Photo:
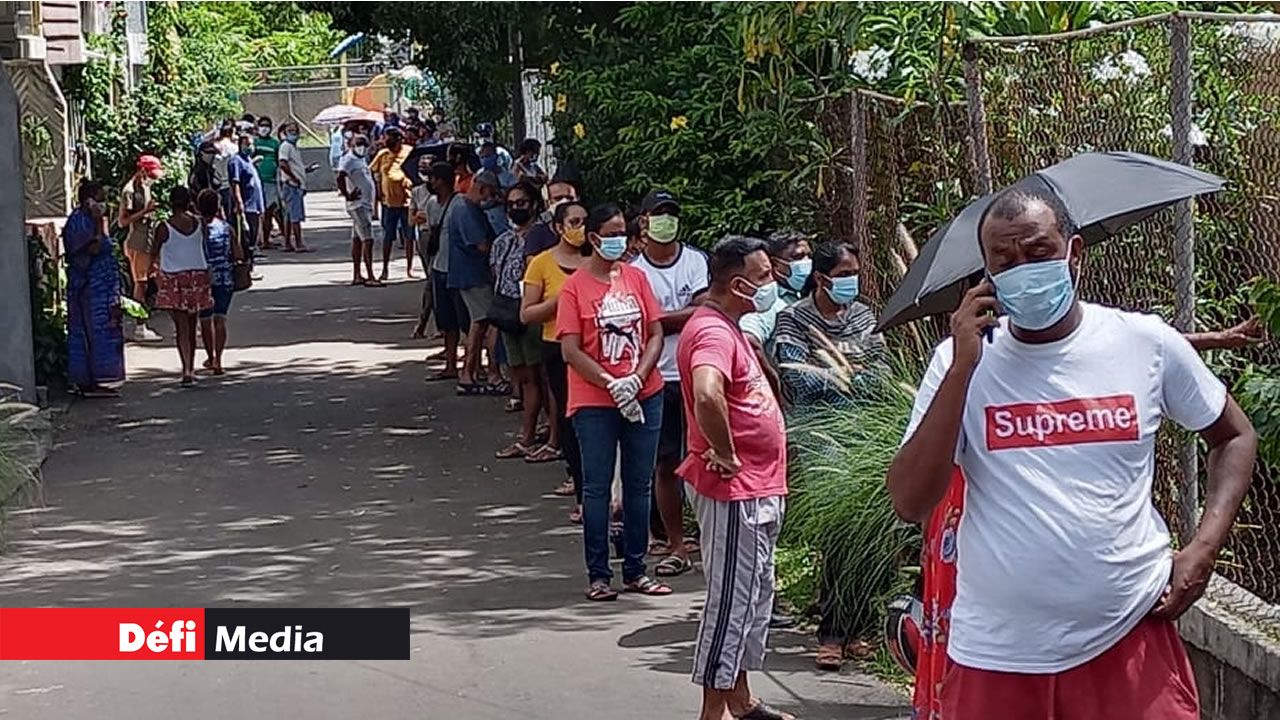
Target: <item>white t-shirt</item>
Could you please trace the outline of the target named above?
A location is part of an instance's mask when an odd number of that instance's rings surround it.
[[[361,197],[353,201],[346,201],[346,210],[364,208],[372,210],[375,192],[373,176],[367,161],[351,152],[345,152],[338,161],[337,172],[346,174],[348,187],[358,189]]]
[[[229,138],[220,138],[215,143],[217,154],[213,162],[214,178],[219,188],[229,188],[229,162],[238,152],[238,142]]]
[[[664,266],[656,266],[643,254],[636,257],[631,264],[644,272],[663,312],[674,312],[690,307],[694,297],[708,289],[710,279],[708,258],[701,250],[682,244],[673,262]],[[680,378],[676,363],[676,355],[679,333],[665,335],[662,352],[658,365],[661,376],[665,382],[678,382]]]
[[[1082,325],[1067,338],[1048,344],[1027,344],[1014,339],[1003,320],[972,375],[955,456],[966,477],[965,506],[957,537],[957,592],[951,615],[950,658],[965,666],[992,671],[1045,674],[1061,672],[1086,663],[1114,646],[1150,612],[1163,592],[1172,569],[1169,529],[1152,504],[1155,438],[1164,418],[1195,431],[1216,422],[1225,407],[1226,389],[1181,335],[1157,317],[1083,303]],[[954,357],[951,338],[937,347],[916,398],[906,438],[918,427]]]
[[[300,149],[295,143],[284,141],[279,145],[278,156],[279,162],[288,162],[290,171],[298,178],[298,183],[293,182],[288,174],[282,169],[278,172],[278,180],[280,184],[286,184],[302,188],[306,188],[306,165]]]

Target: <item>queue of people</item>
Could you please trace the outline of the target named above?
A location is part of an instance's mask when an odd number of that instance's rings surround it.
[[[443,364],[430,378],[455,383],[457,394],[507,397],[519,420],[513,441],[494,451],[498,460],[564,463],[566,478],[555,494],[575,498],[570,520],[582,524],[587,600],[615,601],[624,593],[663,597],[675,591],[662,579],[689,572],[700,553],[707,589],[694,655],[693,681],[703,688],[702,719],[788,717],[752,695],[747,673],[762,670],[774,602],[774,553],[785,516],[788,418],[858,402],[862,386],[887,370],[886,345],[862,296],[859,247],[784,230],[763,239],[729,235],[706,253],[680,241],[682,208],[677,196],[656,188],[630,213],[611,203],[585,205],[574,182],[541,169],[536,142],[523,142],[508,171],[491,138],[479,157],[451,145],[438,162],[424,155],[411,182],[403,131],[394,126],[351,134],[337,163],[339,187],[352,221],[353,284],[381,285],[396,241],[427,271],[418,337],[432,318],[445,343]],[[918,717],[951,720],[986,717],[996,705],[1021,718],[1198,718],[1194,676],[1173,623],[1203,591],[1249,484],[1257,439],[1247,418],[1195,352],[1255,341],[1257,324],[1182,336],[1156,318],[1083,302],[1077,297],[1085,244],[1052,194],[1013,190],[998,195],[977,226],[989,277],[966,295],[922,382],[903,444],[887,475],[894,510],[925,527],[924,613],[915,700]],[[257,142],[230,133],[201,145],[200,193],[179,185],[167,197],[168,219],[156,223],[149,187],[161,174],[158,161],[145,155],[123,193],[120,213],[136,296],[148,297],[173,319],[184,387],[194,382],[197,327],[207,348],[206,369],[219,375],[237,267],[248,263],[253,247],[235,228],[261,238],[261,216],[271,213],[252,158]],[[111,396],[124,371],[118,285],[102,186],[85,182],[67,226],[71,380],[85,397]],[[1206,511],[1191,544],[1171,554],[1169,532],[1151,504],[1155,434],[1166,417],[1199,434],[1211,450]],[[286,246],[300,247],[305,173],[287,122],[275,166]],[[839,579],[823,572],[818,667],[833,670],[867,652],[826,602]],[[372,210],[382,204],[383,272],[374,278]],[[833,358],[852,373],[851,382],[823,370]],[[614,584],[611,553],[621,557],[622,582]],[[697,525],[685,527],[685,506],[692,506]],[[1113,350],[1123,343],[1132,350],[1119,362]]]

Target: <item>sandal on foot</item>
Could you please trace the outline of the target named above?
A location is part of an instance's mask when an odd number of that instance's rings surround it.
[[[381,281],[373,279],[368,279],[363,282],[364,287],[385,287],[385,284]]]
[[[865,640],[852,640],[844,648],[844,656],[859,661],[867,660],[874,656],[875,652],[875,647],[872,643]]]
[[[553,447],[549,445],[542,445],[526,455],[525,462],[534,464],[558,461],[564,458],[562,452],[559,448]]]
[[[815,663],[818,669],[826,671],[839,671],[842,667],[844,660],[844,656],[843,647],[837,644],[821,644],[815,658]]]
[[[581,508],[579,507],[569,513],[569,521],[571,524],[580,525],[583,523],[583,516]]]
[[[456,394],[460,396],[474,396],[485,395],[485,386],[480,384],[470,383],[458,383],[456,390]]]
[[[655,557],[663,557],[671,554],[671,549],[667,541],[661,540],[652,540],[648,546],[647,555]]]
[[[660,577],[673,577],[678,576],[690,571],[694,568],[693,562],[686,557],[672,554],[660,561],[655,568],[655,574]]]
[[[510,445],[495,452],[496,459],[507,459],[526,458],[530,454],[532,450],[522,442],[516,441]]]
[[[523,402],[518,398],[509,398],[505,405],[505,412],[512,413],[521,412],[523,409]]]
[[[490,383],[481,386],[485,394],[492,396],[505,396],[511,393],[512,387],[510,383],[504,380],[497,383]]]
[[[653,579],[647,576],[643,576],[635,580],[624,584],[623,592],[636,593],[651,596],[663,596],[672,594],[674,592],[672,588],[664,583]]]
[[[563,483],[554,490],[553,495],[561,497],[570,497],[576,495],[576,491],[572,479],[566,479]]]
[[[618,596],[618,592],[612,589],[607,582],[600,581],[591,583],[585,594],[588,600],[600,602],[603,601],[612,601],[616,600]]]
[[[780,711],[774,708],[763,701],[757,700],[756,704],[748,711],[744,715],[734,716],[739,720],[795,720],[795,716]]]

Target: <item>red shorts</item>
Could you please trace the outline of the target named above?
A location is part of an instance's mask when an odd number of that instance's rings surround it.
[[[1087,664],[1056,674],[1020,674],[973,669],[953,663],[943,679],[941,699],[943,720],[1164,720],[1200,720],[1197,690],[1190,662],[1174,623],[1148,617],[1113,647]]]

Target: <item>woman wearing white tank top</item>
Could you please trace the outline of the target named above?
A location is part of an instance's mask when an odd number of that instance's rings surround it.
[[[170,219],[155,229],[155,245],[159,254],[158,294],[156,301],[157,308],[169,310],[175,324],[176,340],[182,367],[182,386],[191,386],[194,382],[194,360],[198,312],[213,306],[208,267],[204,252],[203,225],[194,212],[191,193],[185,186],[176,186],[169,193]]]

